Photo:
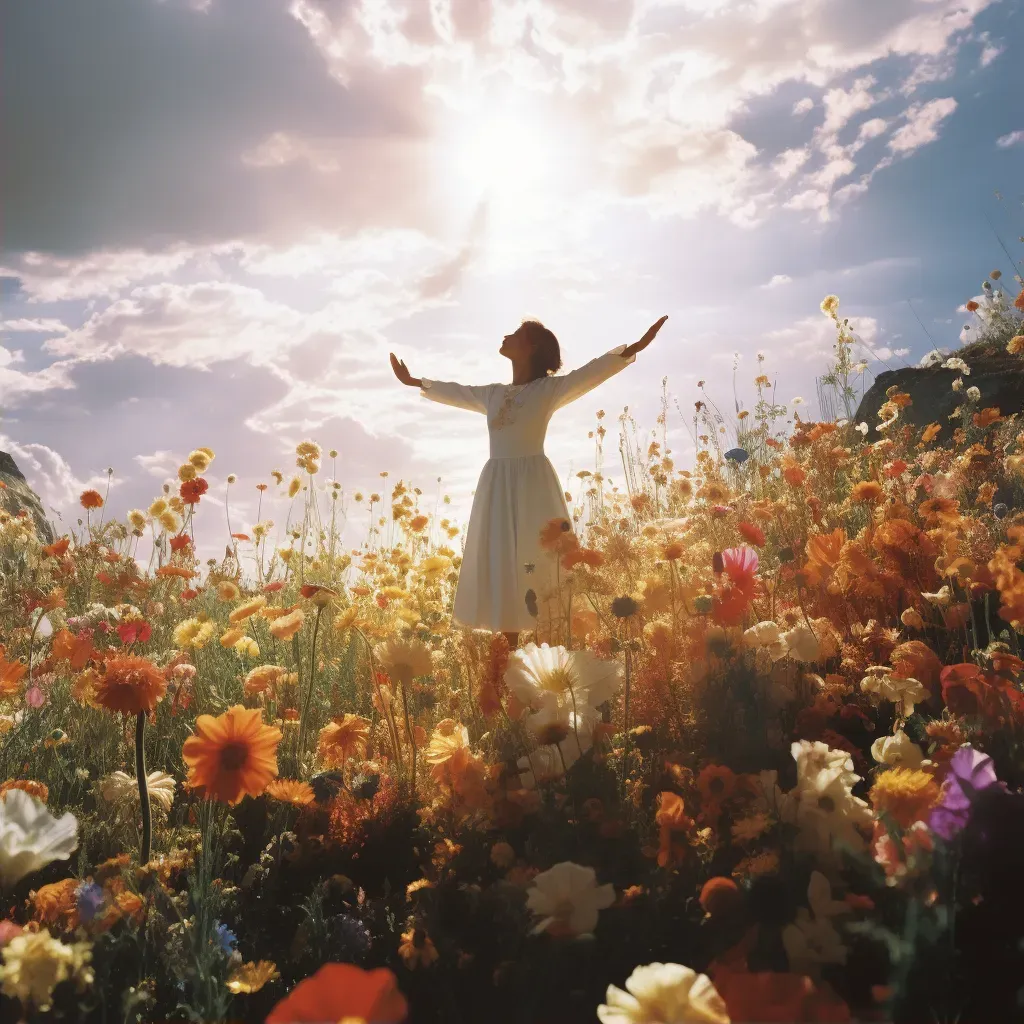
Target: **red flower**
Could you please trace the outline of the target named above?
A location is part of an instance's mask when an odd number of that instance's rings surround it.
[[[66,553],[70,544],[70,538],[65,536],[51,544],[43,547],[42,550],[43,554],[49,557],[61,557]]]
[[[755,595],[757,579],[756,575],[759,563],[758,554],[750,547],[738,547],[723,550],[722,557],[724,571],[734,586],[752,599]]]
[[[190,537],[184,534],[180,534],[170,539],[170,547],[172,552],[180,551],[186,548],[190,545],[191,541]]]
[[[743,521],[738,524],[738,530],[743,539],[749,543],[759,547],[765,544],[766,538],[762,529],[757,525],[748,521]]]
[[[316,973],[302,981],[272,1009],[265,1024],[321,1024],[348,1019],[363,1020],[371,1024],[399,1024],[406,1019],[408,1008],[406,1000],[398,988],[395,975],[384,967],[367,971],[353,964],[326,963]]]
[[[273,593],[279,591],[284,588],[284,583],[281,581],[276,581],[271,583],[266,584],[262,589],[264,593]]]
[[[103,506],[104,502],[103,498],[98,491],[90,489],[83,492],[80,496],[80,502],[83,508],[87,509],[100,508]]]
[[[150,625],[146,622],[142,621],[133,621],[135,622],[119,623],[117,626],[117,632],[123,645],[127,646],[137,642],[144,643],[150,639],[152,630]]]
[[[182,499],[186,504],[193,505],[197,504],[202,496],[208,489],[208,483],[203,477],[196,477],[195,479],[183,482],[180,488],[180,495]]]
[[[976,664],[964,663],[942,667],[940,675],[943,699],[947,706],[954,714],[971,715],[978,714],[985,699],[988,688],[983,678],[981,670]]]

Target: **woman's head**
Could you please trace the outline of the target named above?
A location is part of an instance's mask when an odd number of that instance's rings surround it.
[[[554,373],[561,367],[560,347],[555,335],[538,320],[525,320],[515,332],[505,336],[499,351],[513,361],[527,356],[530,360],[532,378],[544,377]]]

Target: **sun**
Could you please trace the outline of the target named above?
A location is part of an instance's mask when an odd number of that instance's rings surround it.
[[[461,132],[461,138],[455,143],[451,166],[457,177],[473,191],[485,193],[492,200],[503,203],[526,198],[541,189],[550,178],[552,169],[552,147],[537,124],[532,124],[522,115],[497,114],[473,119]]]

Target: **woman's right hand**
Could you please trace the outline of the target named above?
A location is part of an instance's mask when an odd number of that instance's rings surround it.
[[[412,377],[404,361],[398,359],[394,353],[390,353],[390,361],[395,374],[399,381],[408,386],[420,387],[420,381]]]

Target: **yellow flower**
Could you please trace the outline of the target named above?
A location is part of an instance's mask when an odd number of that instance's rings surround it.
[[[145,513],[138,509],[134,509],[129,511],[127,518],[133,529],[141,531],[145,528],[147,521]]]
[[[175,534],[181,530],[182,524],[182,519],[173,509],[165,508],[165,510],[158,515],[157,518],[161,525],[168,533]]]
[[[267,601],[265,596],[260,595],[248,600],[231,611],[228,617],[231,624],[236,624],[243,621],[254,614],[258,612],[266,606]]]
[[[234,969],[226,981],[227,988],[234,994],[252,994],[258,992],[269,982],[279,979],[280,975],[278,970],[272,961],[262,961],[256,962],[247,962]]]
[[[74,980],[80,989],[92,984],[94,975],[88,964],[91,957],[91,946],[84,942],[67,945],[52,937],[48,929],[43,928],[36,932],[26,931],[7,942],[3,949],[3,965],[0,972],[4,994],[44,1013],[50,1008],[54,987],[65,980]]]
[[[190,463],[183,463],[178,470],[178,477],[181,482],[187,482],[195,479],[198,475],[196,467]]]
[[[298,806],[306,806],[313,803],[315,799],[314,791],[310,784],[299,780],[287,779],[276,779],[268,784],[266,792],[272,799]]]
[[[269,629],[274,637],[281,640],[288,640],[299,631],[304,621],[304,611],[300,608],[296,608],[286,614],[277,618],[270,624]]]
[[[233,601],[239,599],[240,595],[239,589],[235,583],[229,580],[222,580],[217,587],[217,594],[218,598],[224,601]]]
[[[157,518],[168,509],[168,502],[163,498],[158,498],[153,501],[149,507],[148,511],[150,516]]]
[[[1006,349],[1009,354],[1018,355],[1024,354],[1024,335],[1017,335],[1012,337],[1008,343]]]
[[[224,632],[220,639],[221,646],[225,648],[233,648],[244,636],[243,630],[236,628],[232,628]]]
[[[877,814],[886,813],[904,828],[908,828],[923,817],[936,802],[940,794],[940,787],[932,775],[925,770],[895,767],[878,775],[869,793],[869,798]]]
[[[213,624],[209,622],[204,622],[196,618],[189,618],[178,624],[173,633],[174,644],[180,648],[202,648],[212,637],[214,630]]]
[[[250,696],[273,691],[281,680],[286,674],[286,670],[280,666],[264,664],[251,669],[244,680],[243,687],[245,695]]]
[[[201,473],[207,470],[214,457],[213,451],[208,448],[202,448],[191,452],[188,458],[188,463]]]
[[[249,658],[255,658],[259,656],[260,651],[258,643],[252,637],[246,636],[242,636],[234,645],[234,649],[239,655]]]
[[[293,498],[298,494],[302,486],[302,480],[298,477],[293,477],[288,488],[288,497]]]
[[[375,646],[374,655],[388,674],[397,680],[406,683],[418,676],[428,675],[433,672],[430,648],[419,640],[391,640]]]
[[[342,611],[335,617],[333,625],[336,630],[343,631],[355,625],[357,619],[358,611],[355,606],[350,606]]]
[[[304,440],[297,445],[295,450],[297,455],[302,458],[312,458],[318,460],[321,458],[322,450],[319,444],[311,440]]]
[[[839,305],[839,300],[836,295],[830,294],[823,299],[820,305],[820,309],[824,314],[834,318],[836,315]]]

